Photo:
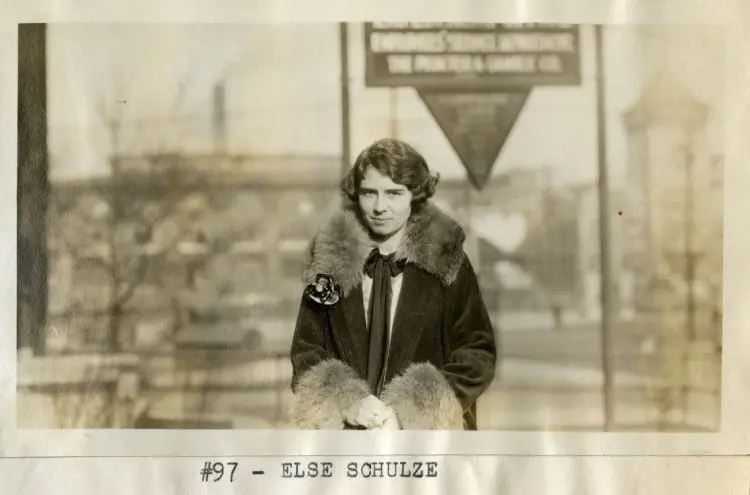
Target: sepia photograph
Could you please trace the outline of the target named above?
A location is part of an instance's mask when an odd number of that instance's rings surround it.
[[[421,22],[264,23],[260,24],[60,23],[18,25],[17,340],[16,425],[17,429],[446,430],[525,432],[579,432],[718,433],[722,430],[723,255],[726,63],[722,26],[674,25]]]

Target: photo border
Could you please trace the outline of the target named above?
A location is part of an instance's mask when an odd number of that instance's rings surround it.
[[[274,1],[261,5],[242,5],[238,2],[191,2],[189,9],[184,2],[140,0],[113,4],[89,0],[80,2],[35,2],[33,6],[17,1],[3,9],[0,52],[7,68],[0,77],[0,160],[0,185],[2,189],[0,267],[6,275],[1,291],[0,321],[6,326],[0,334],[0,398],[0,455],[7,457],[30,456],[158,456],[259,455],[263,456],[360,455],[629,455],[742,454],[750,452],[750,331],[750,264],[745,260],[750,250],[750,234],[745,217],[750,201],[749,147],[750,123],[745,109],[749,87],[746,82],[748,71],[747,34],[739,1],[716,3],[707,0],[644,2],[602,2],[597,0],[531,5],[523,1],[501,6],[494,2],[454,2],[438,1],[413,3],[386,1],[364,5],[343,2]],[[16,180],[17,26],[17,22],[204,22],[216,23],[397,21],[513,22],[517,21],[637,24],[724,24],[727,28],[726,122],[725,126],[724,303],[721,414],[721,433],[597,433],[519,432],[317,432],[290,430],[22,430],[16,428],[16,300]]]

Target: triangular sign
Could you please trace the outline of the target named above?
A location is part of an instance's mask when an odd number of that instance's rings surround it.
[[[469,179],[476,189],[482,190],[490,175],[493,166],[528,97],[530,90],[495,92],[470,92],[418,89],[418,93],[431,113],[463,163],[469,175]]]

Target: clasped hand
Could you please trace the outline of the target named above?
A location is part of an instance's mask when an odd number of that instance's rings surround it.
[[[368,429],[399,429],[400,427],[395,413],[392,408],[383,403],[383,402],[373,395],[370,395],[354,404],[351,408],[344,412],[344,420],[351,425],[364,427]]]

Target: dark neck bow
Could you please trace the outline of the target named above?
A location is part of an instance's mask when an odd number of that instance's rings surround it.
[[[395,260],[395,254],[391,253],[385,256],[380,252],[378,248],[373,248],[367,258],[364,265],[365,273],[369,276],[374,279],[376,273],[382,269],[387,271],[390,277],[395,277],[404,271],[406,260],[403,259]]]
[[[370,339],[367,378],[374,395],[378,396],[382,389],[385,377],[385,366],[389,339],[390,327],[391,298],[392,294],[391,279],[403,272],[406,260],[396,260],[393,253],[385,256],[376,248],[370,252],[364,266],[365,273],[373,279],[369,308],[369,323]]]

